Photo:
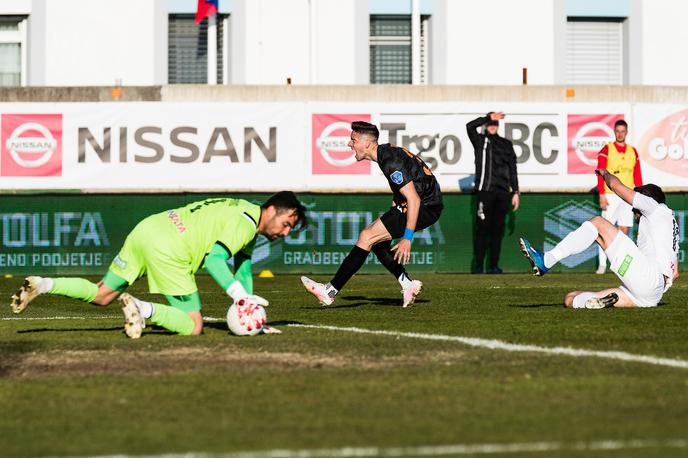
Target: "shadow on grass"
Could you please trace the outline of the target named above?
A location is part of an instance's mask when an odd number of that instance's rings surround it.
[[[337,305],[325,306],[311,306],[301,307],[302,310],[315,310],[338,309],[342,309],[355,308],[367,305],[373,305],[393,307],[402,307],[402,301],[398,298],[381,297],[373,298],[375,297],[355,296],[342,296],[340,300],[351,301],[359,301],[361,302],[343,303],[338,303]],[[431,302],[426,299],[420,299],[414,302],[418,304]]]
[[[41,328],[22,330],[18,330],[17,334],[31,333],[48,332],[81,332],[85,331],[94,332],[102,332],[123,331],[123,326],[116,326],[118,327],[94,328]]]
[[[393,298],[385,297],[378,297],[352,296],[344,296],[343,299],[348,300],[363,300],[368,301],[364,303],[369,303],[374,305],[393,306],[401,307],[402,303],[401,299],[397,297]],[[418,299],[414,302],[418,304],[431,302],[427,299]]]
[[[551,307],[555,307],[564,308],[564,306],[560,303],[542,303],[538,304],[508,304],[508,307],[517,308],[530,308]]]
[[[150,335],[177,335],[177,333],[169,330],[163,327],[157,325],[147,324],[146,326],[146,330],[144,330],[143,335],[149,334]]]
[[[370,304],[368,303],[370,302],[354,302],[350,303],[340,303],[340,304],[323,307],[319,308],[326,309],[338,309],[351,308],[355,308]]]
[[[368,304],[368,302],[359,302],[355,303],[340,304],[327,306],[308,306],[300,307],[301,310],[330,310],[337,309],[356,308]]]
[[[209,328],[229,332],[226,322],[220,321],[214,322],[204,323],[204,328]],[[279,321],[272,321],[266,322],[266,326],[286,326],[296,324],[301,325],[299,324],[304,324],[303,322],[290,320],[281,320]]]

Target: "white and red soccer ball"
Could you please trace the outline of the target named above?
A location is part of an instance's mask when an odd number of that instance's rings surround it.
[[[227,313],[227,323],[230,331],[234,334],[240,336],[253,336],[259,334],[263,329],[263,327],[266,322],[266,313],[264,308],[253,301],[245,299],[239,299],[230,306]]]

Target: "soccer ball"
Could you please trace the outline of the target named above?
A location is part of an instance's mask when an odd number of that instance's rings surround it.
[[[229,330],[234,334],[240,336],[253,336],[259,334],[262,330],[263,326],[266,322],[266,313],[264,308],[252,301],[244,299],[240,299],[232,304],[227,311],[227,322]]]

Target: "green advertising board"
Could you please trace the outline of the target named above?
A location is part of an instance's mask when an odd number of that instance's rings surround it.
[[[206,194],[172,194],[104,195],[70,194],[60,195],[29,194],[25,195],[3,195],[0,201],[0,216],[2,248],[0,255],[0,273],[19,275],[33,274],[54,275],[103,274],[132,228],[147,215],[211,196]],[[353,194],[304,194],[300,197],[309,210],[310,227],[303,232],[290,234],[286,239],[270,243],[265,239],[260,240],[253,256],[256,269],[269,269],[276,273],[333,273],[354,244],[360,231],[388,208],[391,200],[389,195]],[[521,209],[508,215],[500,263],[505,272],[528,272],[529,265],[519,252],[517,242],[519,236],[528,237],[535,246],[549,248],[582,222],[599,213],[594,194],[524,194],[521,199]],[[410,272],[470,272],[473,264],[473,247],[475,197],[470,194],[446,194],[443,214],[436,225],[417,233],[414,239]],[[680,229],[680,268],[685,270],[686,238],[686,216],[688,212],[688,193],[668,195],[668,204],[675,210]],[[555,269],[569,268],[579,271],[593,271],[596,266],[596,246],[566,260]],[[383,268],[371,254],[362,272],[384,272]],[[234,195],[258,203],[267,198],[265,194]]]

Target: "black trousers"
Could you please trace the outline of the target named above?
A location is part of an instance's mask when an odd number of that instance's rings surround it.
[[[474,244],[474,252],[478,271],[484,270],[484,261],[488,245],[490,250],[489,265],[488,269],[493,269],[498,267],[506,216],[510,208],[511,197],[511,193],[506,191],[478,191],[477,195],[476,218],[476,230]]]

